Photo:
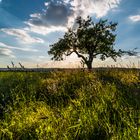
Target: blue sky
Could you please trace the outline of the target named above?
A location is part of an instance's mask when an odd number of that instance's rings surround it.
[[[35,67],[38,65],[41,67],[77,67],[80,65],[79,60],[75,55],[73,55],[62,62],[54,62],[50,61],[51,56],[48,56],[47,52],[49,49],[49,45],[54,43],[61,37],[62,37],[67,28],[72,26],[77,16],[87,17],[89,15],[96,21],[100,19],[100,18],[107,19],[114,22],[118,22],[116,43],[115,46],[116,49],[120,48],[126,50],[131,50],[134,48],[138,48],[138,52],[140,49],[140,1],[138,0],[0,0],[0,67],[5,67],[10,64],[12,60],[17,66],[19,61],[26,67]],[[127,64],[130,65],[134,62],[137,67],[140,56],[132,57],[124,56],[115,63],[109,59],[103,62],[99,60],[95,60],[95,66],[101,66],[109,64],[112,65],[121,63],[125,65]]]

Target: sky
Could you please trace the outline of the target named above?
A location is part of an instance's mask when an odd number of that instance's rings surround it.
[[[62,62],[57,62],[51,61],[51,56],[47,55],[50,48],[50,45],[56,42],[61,38],[62,38],[68,27],[72,27],[75,21],[78,16],[85,18],[89,15],[95,22],[102,18],[103,19],[107,19],[110,21],[117,22],[118,24],[116,32],[117,36],[114,48],[117,49],[128,50],[132,50],[136,47],[138,52],[140,50],[140,0],[0,0],[0,67],[6,67],[11,65],[11,61],[14,62],[17,67],[19,62],[23,64],[26,67],[81,67],[80,60],[74,55],[67,58]],[[123,56],[122,58],[118,58],[117,62],[113,62],[110,58],[104,61],[101,61],[97,58],[92,65],[96,67],[101,66],[106,66],[111,65],[129,67],[133,66],[140,67],[140,55],[136,56]]]

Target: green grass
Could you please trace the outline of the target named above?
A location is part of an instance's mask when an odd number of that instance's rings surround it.
[[[105,69],[107,70],[97,70],[92,72],[84,71],[63,71],[43,73],[35,73],[29,72],[25,73],[21,72],[1,72],[0,75],[0,139],[3,140],[77,140],[138,140],[140,137],[140,129],[138,125],[140,122],[140,114],[139,110],[140,106],[140,71],[136,70],[119,70],[115,69],[111,70]]]

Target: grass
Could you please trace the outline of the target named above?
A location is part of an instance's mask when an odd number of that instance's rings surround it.
[[[98,70],[90,72],[77,70],[73,71],[60,71],[44,73],[22,72],[1,72],[0,75],[0,140],[27,140],[29,139],[34,140],[129,140],[138,140],[140,137],[140,130],[139,126],[140,122],[140,114],[139,110],[140,106],[140,71],[133,69],[124,70],[112,69],[108,69],[104,70]]]

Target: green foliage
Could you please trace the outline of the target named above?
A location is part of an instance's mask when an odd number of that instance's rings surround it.
[[[100,60],[104,60],[109,57],[110,57],[116,61],[116,58],[124,53],[125,52],[120,50],[118,51],[117,51],[113,48],[116,36],[113,32],[116,30],[117,23],[108,22],[107,20],[100,20],[96,23],[95,24],[89,16],[86,20],[85,20],[80,17],[78,17],[77,20],[77,27],[76,29],[72,29],[70,28],[65,34],[63,38],[59,39],[59,41],[50,46],[52,47],[48,53],[52,55],[53,55],[52,59],[57,60],[63,60],[63,56],[65,55],[68,56],[72,54],[72,53],[76,53],[78,57],[80,57],[82,60],[87,66],[90,70],[92,67],[92,65],[93,59],[97,57],[98,56],[102,59]]]
[[[0,139],[5,140],[25,140],[29,139],[36,140],[67,140],[65,139],[72,140],[121,140],[119,139],[128,140],[126,139],[135,140],[140,138],[139,134],[140,130],[138,126],[140,114],[139,110],[140,104],[139,102],[140,98],[140,72],[135,70],[119,70],[116,69],[112,70],[98,70],[93,72],[73,70],[43,73],[24,73],[20,72],[16,73],[12,72],[0,73]]]

